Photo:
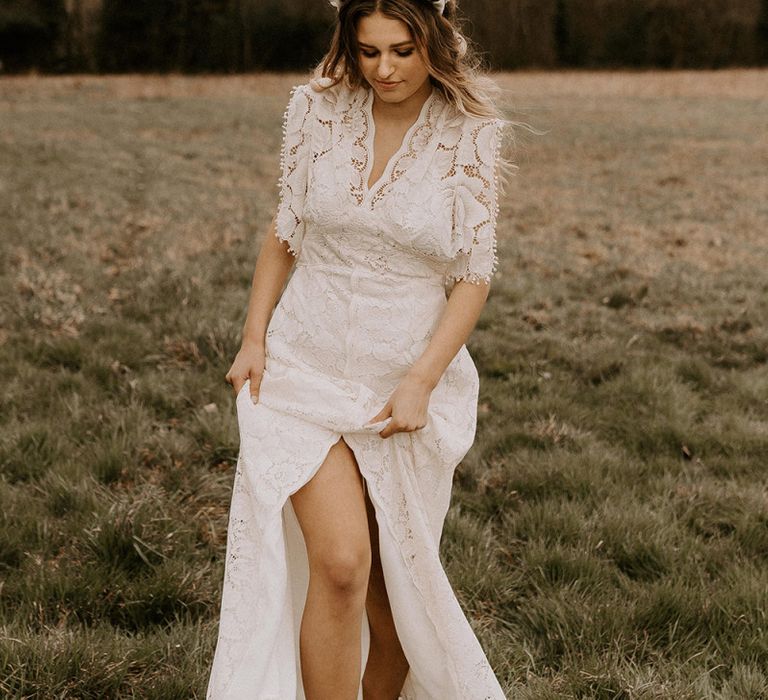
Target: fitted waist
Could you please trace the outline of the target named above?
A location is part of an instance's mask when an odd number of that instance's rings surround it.
[[[350,266],[319,261],[307,261],[300,257],[296,262],[295,267],[309,273],[316,271],[346,278],[350,280],[383,285],[388,286],[405,284],[418,286],[422,285],[441,289],[445,287],[442,275],[433,270],[391,270],[384,267],[368,267],[358,264]]]

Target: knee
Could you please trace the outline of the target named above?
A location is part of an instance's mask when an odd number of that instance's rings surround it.
[[[342,545],[325,553],[320,557],[313,568],[313,572],[321,578],[324,584],[334,592],[342,596],[352,596],[364,594],[367,587],[371,564],[371,555],[370,548],[362,545],[356,546]]]

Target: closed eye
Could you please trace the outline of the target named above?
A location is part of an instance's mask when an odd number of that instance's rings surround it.
[[[401,57],[405,57],[409,56],[413,53],[414,49],[410,48],[405,50],[399,50],[394,53]],[[375,57],[380,52],[376,51],[371,52],[363,50],[361,52],[363,56],[370,58]]]

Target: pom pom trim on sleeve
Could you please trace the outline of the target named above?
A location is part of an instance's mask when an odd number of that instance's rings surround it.
[[[446,283],[453,284],[459,281],[463,281],[478,285],[482,283],[488,285],[498,268],[497,241],[496,231],[499,209],[499,166],[503,126],[503,120],[495,120],[492,144],[493,202],[489,210],[489,221],[487,225],[491,228],[491,266],[489,271],[484,274],[474,272],[470,269],[471,251],[463,251],[468,255],[463,272],[458,273],[447,271],[445,277]]]
[[[283,113],[282,124],[282,142],[280,152],[279,170],[280,174],[277,184],[278,194],[278,204],[275,228],[275,235],[280,241],[285,242],[291,255],[297,257],[301,249],[301,243],[295,241],[296,231],[301,224],[301,220],[293,209],[289,209],[294,221],[290,233],[284,232],[281,220],[281,215],[285,210],[288,200],[292,193],[286,172],[286,168],[289,146],[287,142],[288,122],[291,111],[298,92],[303,89],[305,85],[296,85],[291,88],[288,103]],[[301,142],[290,147],[291,152],[295,153],[303,144],[306,135],[302,134]]]

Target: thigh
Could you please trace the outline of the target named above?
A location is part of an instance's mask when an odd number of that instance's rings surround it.
[[[291,496],[292,504],[304,536],[310,564],[319,558],[354,556],[370,558],[370,544],[363,481],[354,454],[341,437],[338,442],[331,447],[325,460],[312,479]]]
[[[376,519],[375,508],[366,489],[365,498],[365,503],[367,515],[370,540],[370,544],[372,556],[372,579],[375,574],[383,580],[380,558],[379,549],[378,524]]]

